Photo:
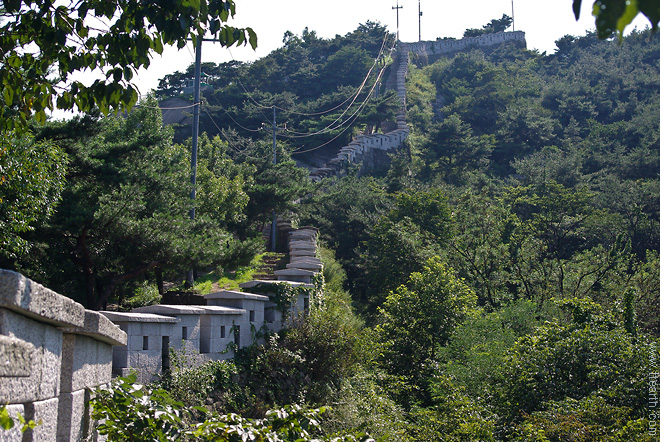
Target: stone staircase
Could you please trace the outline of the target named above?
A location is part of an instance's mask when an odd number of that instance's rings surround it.
[[[254,275],[253,275],[255,279],[264,280],[277,280],[277,276],[275,275],[275,271],[280,270],[286,267],[288,260],[286,253],[270,253],[265,255],[263,259],[262,264]]]

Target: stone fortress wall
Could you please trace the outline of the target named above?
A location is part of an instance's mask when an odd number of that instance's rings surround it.
[[[511,32],[501,32],[484,34],[476,37],[471,37],[454,40],[450,39],[444,40],[426,41],[402,44],[408,47],[409,51],[419,55],[431,57],[434,55],[444,55],[467,50],[477,47],[489,47],[511,42],[517,42],[526,46],[525,33],[522,31],[515,31]]]
[[[233,358],[233,350],[254,343],[253,333],[262,327],[275,332],[283,328],[289,319],[307,312],[318,288],[316,275],[323,269],[317,254],[317,229],[307,227],[298,229],[287,229],[288,245],[290,260],[285,269],[275,271],[276,280],[255,280],[242,284],[243,291],[222,290],[205,296],[207,306],[157,305],[138,308],[130,312],[95,312],[15,272],[0,269],[0,404],[4,405],[17,424],[9,431],[0,430],[0,441],[32,442],[97,440],[90,414],[89,402],[94,388],[110,383],[113,376],[136,372],[139,381],[145,383],[153,380],[169,366],[170,347],[185,352],[191,362],[200,364],[206,361]],[[283,313],[276,297],[282,284],[295,289],[287,311]],[[22,433],[17,418],[19,413],[27,419],[42,422],[33,430]],[[260,294],[248,292],[259,289]]]
[[[113,375],[125,376],[131,372],[136,372],[139,382],[146,383],[155,380],[163,371],[169,368],[169,348],[184,353],[189,362],[199,364],[212,360],[233,359],[235,349],[251,345],[263,327],[272,332],[279,332],[290,319],[308,312],[316,290],[315,277],[322,269],[321,261],[317,256],[317,230],[311,226],[298,229],[290,229],[286,235],[290,260],[285,269],[274,271],[276,280],[255,280],[240,284],[241,291],[225,290],[205,295],[206,305],[154,305],[137,308],[129,312],[99,312],[119,326],[128,336],[126,344],[113,347]],[[294,298],[284,313],[276,298],[282,284],[294,289]]]
[[[84,309],[81,305],[34,282],[15,272],[0,269],[0,403],[6,405],[10,416],[15,419],[16,425],[9,431],[0,431],[0,441],[78,441],[92,435],[89,405],[91,389],[110,382],[112,374],[113,346],[124,346],[128,340],[126,334],[100,313]],[[20,430],[21,426],[16,419],[18,412],[28,420],[42,423],[34,429],[23,434]]]
[[[343,176],[350,164],[360,164],[361,170],[367,170],[374,167],[385,153],[399,149],[405,142],[409,133],[405,115],[405,80],[407,73],[409,60],[408,47],[404,44],[400,44],[393,67],[394,73],[394,88],[398,95],[401,105],[396,115],[396,129],[384,134],[359,135],[346,146],[341,148],[337,156],[322,167],[312,171],[309,176],[314,182],[327,177],[338,176]]]
[[[397,54],[393,69],[394,81],[390,82],[392,88],[396,90],[401,104],[400,108],[396,115],[396,129],[384,134],[359,135],[345,147],[341,148],[337,156],[322,167],[312,171],[309,176],[314,182],[327,177],[345,175],[348,166],[360,164],[360,171],[372,169],[380,162],[387,159],[387,153],[395,151],[403,146],[409,135],[409,130],[406,120],[406,97],[405,82],[411,52],[432,60],[441,56],[477,47],[489,47],[511,42],[516,42],[526,47],[525,33],[521,31],[503,32],[485,34],[477,37],[472,37],[455,40],[443,40],[408,43],[398,42]]]
[[[241,285],[242,291],[225,290],[206,295],[206,306],[157,305],[139,308],[129,312],[95,312],[14,272],[0,269],[0,404],[6,404],[9,414],[15,419],[18,413],[29,419],[43,422],[33,430],[22,434],[18,425],[8,431],[0,431],[0,441],[61,441],[96,440],[90,416],[89,402],[92,389],[110,382],[112,376],[136,371],[141,382],[149,382],[169,366],[169,348],[183,350],[198,363],[233,357],[233,349],[253,343],[255,331],[264,326],[272,332],[286,326],[286,320],[309,311],[322,265],[317,255],[317,230],[310,227],[291,229],[285,226],[290,260],[285,269],[275,271],[276,281],[251,281]],[[489,46],[511,41],[524,41],[524,32],[492,34],[469,39],[400,44],[392,82],[402,105],[396,116],[396,129],[385,134],[361,135],[341,150],[337,157],[310,175],[311,179],[342,175],[350,163],[369,168],[377,161],[377,157],[404,145],[409,133],[405,113],[405,81],[410,52],[426,55],[455,52],[477,46]],[[282,312],[278,299],[279,287],[283,284],[296,290],[288,311]]]

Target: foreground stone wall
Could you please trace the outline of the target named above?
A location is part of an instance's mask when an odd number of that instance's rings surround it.
[[[243,290],[271,288],[272,293],[259,294],[246,291],[223,290],[206,296],[207,305],[196,306],[162,305],[143,307],[130,312],[95,312],[15,272],[0,269],[0,403],[4,404],[18,425],[8,431],[0,431],[0,440],[13,442],[98,440],[90,414],[89,400],[94,389],[110,382],[113,375],[126,375],[135,370],[141,382],[150,382],[169,367],[169,348],[185,351],[191,362],[195,364],[233,357],[233,345],[239,348],[254,343],[254,331],[264,327],[276,332],[286,325],[285,315],[278,310],[277,289],[280,285],[306,289],[297,292],[286,317],[291,318],[309,311],[315,275],[323,269],[317,254],[317,229],[309,228],[287,229],[286,235],[290,259],[286,269],[276,272],[277,280],[253,281],[243,284]],[[27,419],[42,423],[34,429],[22,434],[16,418],[19,413]]]
[[[0,431],[0,441],[76,441],[89,437],[94,439],[89,407],[90,390],[111,381],[113,346],[127,344],[127,335],[100,313],[87,310],[81,305],[34,282],[17,273],[0,269],[0,403],[6,404],[10,415],[15,419],[20,412],[27,420],[42,421],[40,425],[24,434],[20,432],[20,424],[8,431]]]

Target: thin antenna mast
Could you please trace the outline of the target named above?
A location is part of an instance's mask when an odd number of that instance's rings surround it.
[[[422,41],[421,36],[421,18],[423,14],[421,10],[421,0],[418,0],[418,4],[419,20],[419,42],[421,42]]]
[[[515,24],[514,7],[514,0],[511,0],[512,10],[512,22],[513,30],[515,33]]]
[[[195,219],[195,215],[196,183],[197,157],[199,126],[200,96],[201,70],[201,51],[203,39],[201,35],[197,37],[196,46],[195,71],[194,98],[192,133],[191,169],[191,182],[192,188],[190,198],[193,204],[189,215],[192,221]],[[191,288],[194,284],[194,269],[190,269],[188,273],[186,282]]]
[[[399,9],[402,9],[403,7],[404,6],[399,6],[398,1],[398,0],[397,1],[397,6],[392,6],[392,10],[396,10],[397,20],[397,41],[399,41],[400,40],[399,35]]]

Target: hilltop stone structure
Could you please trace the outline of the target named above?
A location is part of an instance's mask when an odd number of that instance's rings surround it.
[[[424,57],[428,57],[429,62],[431,63],[440,57],[449,55],[474,48],[486,48],[496,46],[507,43],[513,43],[526,48],[525,32],[521,31],[514,31],[512,32],[506,32],[488,33],[475,37],[471,37],[460,39],[452,39],[406,43],[401,43],[407,47],[409,51]]]

